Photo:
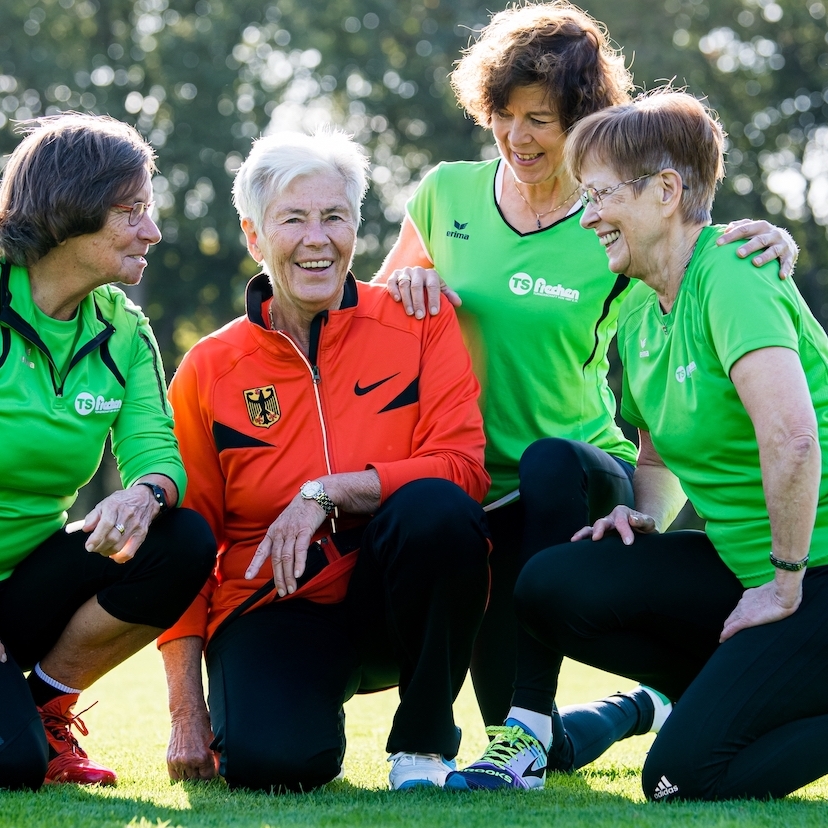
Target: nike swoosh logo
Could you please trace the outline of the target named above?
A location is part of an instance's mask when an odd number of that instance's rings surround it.
[[[358,396],[362,396],[374,390],[395,377],[400,373],[398,372],[369,385],[362,387],[359,385],[359,381],[356,382],[354,388],[354,393]]]
[[[525,769],[522,775],[524,777],[533,777],[542,778],[546,771],[546,764],[542,762],[542,760],[536,758],[531,764],[530,766]],[[539,760],[543,763],[538,767],[534,767]]]

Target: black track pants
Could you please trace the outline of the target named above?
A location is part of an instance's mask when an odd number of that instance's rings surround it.
[[[276,601],[239,617],[217,631],[206,650],[210,709],[216,748],[221,754],[221,772],[230,785],[269,790],[307,790],[332,780],[339,772],[345,749],[343,703],[356,692],[370,692],[399,684],[400,701],[387,743],[387,751],[438,753],[453,758],[459,746],[460,734],[453,721],[452,705],[467,673],[474,638],[485,606],[488,584],[486,520],[482,508],[452,483],[431,478],[408,483],[387,500],[368,525],[344,603],[324,606],[303,600]]]
[[[597,543],[587,541],[544,550],[528,564],[517,583],[516,602],[519,617],[547,655],[555,664],[562,655],[651,685],[678,702],[650,751],[643,773],[644,795],[653,800],[781,797],[828,772],[828,624],[828,566],[811,569],[805,576],[802,606],[786,620],[741,631],[720,646],[717,641],[724,622],[740,598],[744,588],[720,560],[705,534],[697,532],[678,532],[638,537],[630,548],[614,536]],[[530,681],[524,689],[528,698],[546,703],[544,684],[533,688]]]
[[[522,633],[515,617],[513,598],[514,586],[522,565],[541,549],[568,541],[577,530],[609,512],[618,502],[632,505],[631,466],[588,444],[556,438],[545,438],[527,448],[519,464],[521,500],[488,513],[493,545],[491,558],[492,584],[489,604],[475,644],[471,670],[475,691],[484,721],[488,725],[500,725],[506,717],[511,701],[516,669],[523,658]],[[552,670],[551,681],[556,682],[557,670]]]
[[[39,788],[46,773],[47,750],[45,734],[22,671],[29,670],[50,651],[77,610],[95,595],[102,608],[121,621],[163,628],[171,627],[188,607],[208,577],[215,560],[215,543],[208,525],[195,511],[177,508],[152,524],[149,534],[131,562],[120,564],[83,548],[88,536],[83,531],[67,535],[63,530],[54,533],[17,566],[10,578],[0,584],[0,637],[10,657],[0,667],[0,786]]]

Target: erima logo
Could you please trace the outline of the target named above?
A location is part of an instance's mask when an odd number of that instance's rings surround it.
[[[86,416],[94,412],[98,414],[105,413],[115,412],[120,410],[122,406],[122,400],[111,399],[106,401],[102,395],[94,396],[88,392],[80,392],[75,399],[75,408],[78,414],[82,416]]]
[[[467,234],[462,232],[467,226],[469,222],[461,223],[456,220],[453,221],[454,226],[454,230],[450,230],[445,233],[447,237],[465,240],[469,240],[470,236]]]
[[[641,357],[649,357],[649,352],[646,348],[646,338],[641,338],[640,343],[641,349],[639,355]]]
[[[675,376],[678,382],[683,383],[695,371],[697,367],[694,361],[691,361],[686,367],[680,366],[676,369]]]
[[[579,290],[566,288],[562,285],[549,285],[542,277],[535,280],[528,274],[521,272],[511,276],[509,280],[509,288],[515,295],[522,296],[531,293],[537,296],[546,296],[572,302],[578,302],[580,295]]]
[[[673,784],[664,776],[662,776],[657,786],[653,796],[654,801],[674,793],[678,792],[678,786]]]

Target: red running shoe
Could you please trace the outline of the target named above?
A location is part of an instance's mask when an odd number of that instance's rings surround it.
[[[49,762],[45,780],[46,784],[65,783],[72,783],[84,785],[114,785],[117,780],[116,773],[90,760],[71,731],[73,724],[83,736],[88,735],[88,729],[78,715],[73,715],[71,710],[78,698],[78,694],[65,694],[57,697],[38,709],[41,717],[51,751],[56,754]]]

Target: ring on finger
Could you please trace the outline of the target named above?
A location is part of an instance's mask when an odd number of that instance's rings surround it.
[[[122,523],[116,523],[114,527],[122,536],[125,532],[125,527]]]
[[[397,279],[397,284],[404,283],[410,283],[411,281],[411,277],[409,276],[402,276]]]

